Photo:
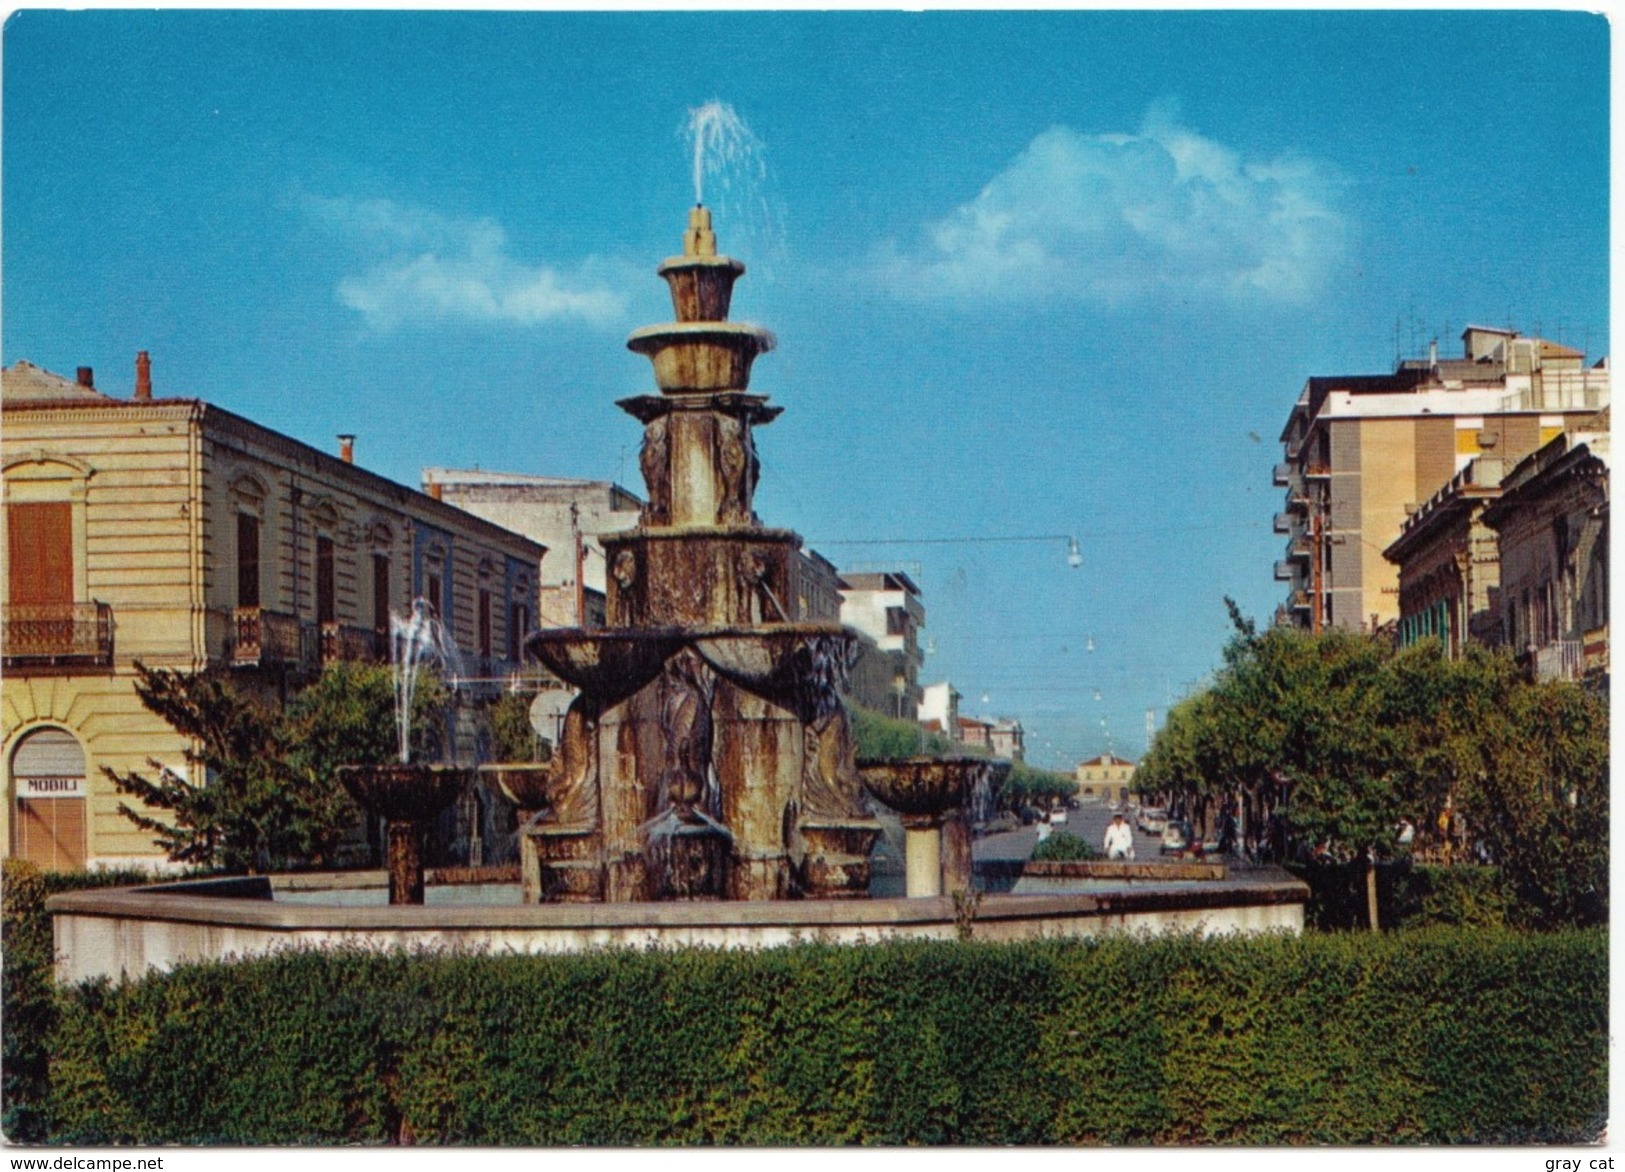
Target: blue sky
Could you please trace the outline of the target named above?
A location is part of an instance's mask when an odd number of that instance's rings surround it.
[[[202,397],[322,447],[354,431],[361,463],[409,484],[427,464],[617,479],[636,490],[638,428],[612,400],[653,389],[646,361],[623,349],[627,332],[670,315],[654,265],[677,249],[691,191],[686,112],[714,98],[732,104],[762,144],[762,183],[710,193],[722,248],[749,264],[733,316],[769,325],[780,339],[752,381],[787,411],[758,436],[765,468],[757,509],[847,567],[907,564],[926,591],[929,679],[952,678],[973,714],[1021,716],[1038,763],[1064,766],[1106,747],[1137,755],[1146,725],[1212,670],[1228,632],[1223,595],[1263,622],[1283,595],[1273,579],[1276,437],[1309,374],[1383,371],[1436,336],[1450,354],[1465,323],[1503,324],[1608,353],[1608,26],[1596,15],[1507,12],[487,14],[103,12],[13,14],[4,30],[4,364],[23,358],[61,373],[92,364],[104,391],[128,393],[136,350],[151,350],[157,393]],[[1085,560],[1069,569],[1065,541],[992,541],[1075,534]]]

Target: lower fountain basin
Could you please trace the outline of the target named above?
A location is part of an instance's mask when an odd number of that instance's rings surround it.
[[[498,953],[560,953],[608,947],[780,947],[811,939],[854,946],[889,939],[953,940],[964,933],[965,919],[950,897],[658,903],[519,903],[517,884],[480,892],[447,892],[430,882],[424,906],[385,906],[386,877],[381,871],[211,879],[74,892],[48,897],[46,909],[53,918],[56,980],[65,984],[92,978],[135,978],[195,961],[256,957],[296,947],[398,948]],[[994,941],[1096,936],[1117,932],[1249,933],[1302,932],[1308,887],[1278,869],[1267,867],[1202,883],[1104,882],[1106,864],[1096,864],[1091,889],[1028,895],[988,893],[977,904],[971,929],[976,939]]]
[[[335,770],[340,781],[355,800],[367,810],[391,822],[422,822],[430,820],[455,803],[475,775],[473,770],[456,765],[411,763],[392,763],[380,765],[342,765]]]
[[[723,677],[756,694],[774,699],[794,693],[808,685],[828,679],[833,687],[832,675],[843,675],[857,647],[858,635],[836,623],[782,623],[705,629],[695,633],[693,645],[702,658]]]
[[[686,642],[687,634],[675,628],[606,629],[562,628],[533,632],[526,641],[525,651],[565,682],[607,704],[634,694],[658,674],[668,659]]]

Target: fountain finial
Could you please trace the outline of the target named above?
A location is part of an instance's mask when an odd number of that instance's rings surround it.
[[[712,228],[710,211],[702,205],[697,204],[689,212],[688,227],[684,234],[684,242],[683,255],[689,257],[713,257],[717,255],[715,234]]]

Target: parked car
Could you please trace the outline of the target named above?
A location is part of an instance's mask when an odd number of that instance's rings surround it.
[[[1193,834],[1188,822],[1178,819],[1170,819],[1166,823],[1161,833],[1160,853],[1181,853],[1192,848]]]
[[[1049,816],[1049,820],[1052,825],[1062,825],[1067,823],[1068,819],[1068,815],[1066,809],[1062,808],[1051,812]]]
[[[1168,819],[1168,811],[1162,808],[1142,807],[1138,814],[1138,827],[1141,832],[1148,834],[1162,834]]]

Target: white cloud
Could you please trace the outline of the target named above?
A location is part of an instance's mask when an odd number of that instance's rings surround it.
[[[1334,185],[1319,167],[1307,160],[1244,161],[1236,152],[1179,126],[1170,115],[1154,109],[1138,134],[1085,135],[1062,125],[1042,132],[972,200],[924,229],[922,242],[912,248],[888,241],[873,258],[881,282],[899,295],[925,299],[1022,301],[1061,296],[1115,305],[1165,293],[1303,302],[1321,287],[1343,248],[1346,224],[1333,205]]]
[[[506,233],[491,218],[459,219],[382,200],[307,198],[304,203],[312,218],[345,238],[371,261],[363,271],[340,280],[336,291],[341,303],[359,312],[372,327],[387,331],[405,322],[428,319],[502,323],[530,326],[568,318],[605,326],[625,317],[625,299],[596,272],[604,265],[591,257],[567,273],[546,265],[528,265],[508,255]]]

